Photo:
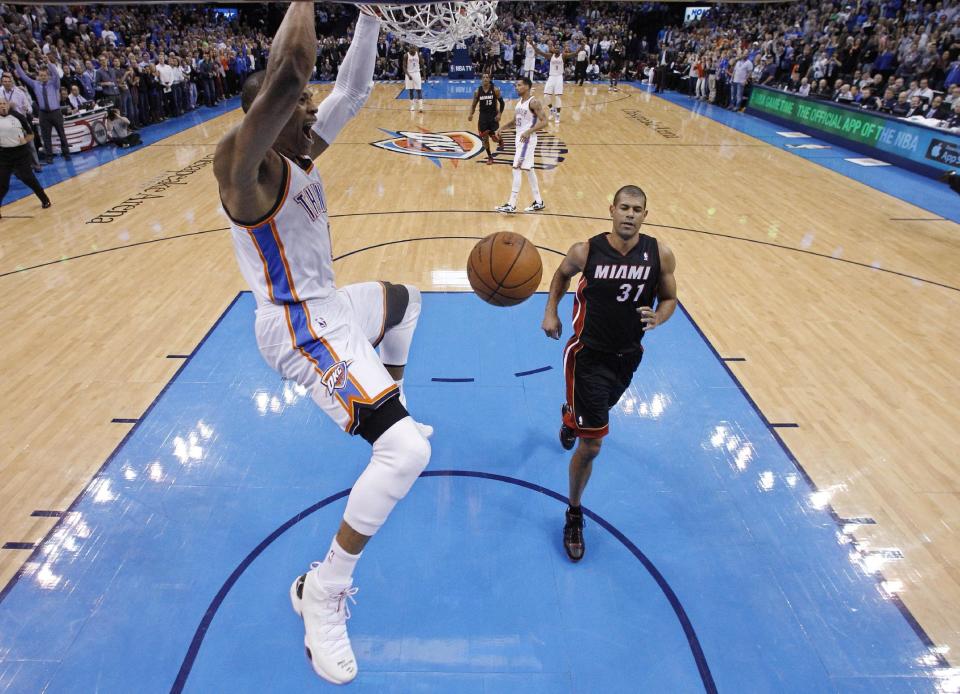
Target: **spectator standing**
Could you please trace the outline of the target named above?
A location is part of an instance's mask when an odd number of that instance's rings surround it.
[[[173,70],[171,66],[167,64],[165,55],[161,54],[158,59],[156,69],[159,82],[161,87],[162,97],[166,110],[165,112],[167,117],[179,116],[180,115],[174,95],[173,84],[174,79]]]
[[[80,76],[81,84],[84,97],[90,100],[94,100],[96,96],[97,81],[96,70],[91,60],[86,60],[84,64],[84,70]]]
[[[106,64],[97,71],[97,80],[98,90],[102,95],[104,99],[108,99],[114,107],[118,108],[120,104],[119,88],[118,83],[122,75],[119,68],[120,63],[119,59],[115,59],[113,64]]]
[[[746,53],[743,53],[733,68],[732,89],[731,103],[729,107],[732,110],[739,110],[744,94],[745,88],[754,67]]]
[[[176,115],[180,115],[186,111],[188,106],[186,95],[186,90],[185,77],[180,65],[180,61],[179,57],[174,55],[169,57],[169,62],[172,78],[172,90],[176,111]]]
[[[60,108],[60,78],[52,63],[48,61],[48,67],[40,67],[37,81],[25,73],[18,58],[14,58],[14,64],[16,72],[21,81],[33,90],[39,109],[38,117],[43,143],[45,157],[48,164],[53,164],[52,131],[55,127],[59,138],[62,154],[65,160],[71,160],[69,149],[65,132],[62,112]],[[47,60],[52,61],[52,56],[47,55]]]

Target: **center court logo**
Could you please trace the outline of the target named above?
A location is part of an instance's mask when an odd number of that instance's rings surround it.
[[[328,394],[332,396],[334,391],[343,389],[346,385],[348,380],[348,367],[352,361],[340,361],[330,366],[323,374],[320,380],[321,384],[327,388]]]
[[[479,137],[473,133],[464,131],[431,132],[421,128],[418,132],[408,131],[393,131],[380,129],[392,137],[371,143],[373,146],[396,153],[426,157],[440,168],[442,159],[457,161],[470,159],[482,151],[482,143]]]

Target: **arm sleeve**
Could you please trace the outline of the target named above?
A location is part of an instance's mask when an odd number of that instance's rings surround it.
[[[362,107],[369,95],[373,85],[372,80],[377,54],[376,50],[380,27],[380,20],[362,13],[358,19],[353,39],[341,65],[333,91],[323,101],[318,108],[317,121],[311,129],[328,144],[332,143],[344,126]]]
[[[36,92],[37,86],[37,82],[28,76],[19,64],[16,64],[15,67],[16,73],[21,80],[22,81],[29,86]]]

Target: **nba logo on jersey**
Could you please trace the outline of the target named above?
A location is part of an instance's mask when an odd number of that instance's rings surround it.
[[[294,197],[294,201],[307,212],[313,222],[317,221],[327,211],[324,191],[322,185],[318,182],[314,182],[307,186],[299,193]]]
[[[348,378],[348,368],[351,361],[340,361],[331,365],[322,375],[320,381],[327,389],[329,394],[332,396],[334,391],[342,389],[346,386]]]
[[[439,167],[441,159],[466,160],[478,154],[482,148],[482,142],[479,137],[472,133],[464,131],[451,131],[434,133],[429,131],[419,132],[400,131],[396,132],[382,129],[393,137],[371,143],[372,145],[388,151],[430,158]]]

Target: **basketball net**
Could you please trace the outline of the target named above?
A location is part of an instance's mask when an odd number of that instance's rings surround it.
[[[495,25],[497,0],[468,0],[455,2],[450,1],[421,4],[389,4],[373,3],[386,29],[396,35],[403,42],[434,51],[449,51],[469,37],[481,36],[489,32]]]

